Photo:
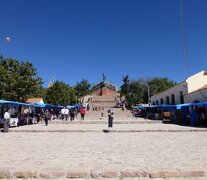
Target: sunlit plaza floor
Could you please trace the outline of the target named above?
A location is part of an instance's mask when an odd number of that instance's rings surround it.
[[[45,176],[40,176],[42,171],[62,171],[66,173],[70,170],[89,172],[87,176],[91,178],[91,171],[95,172],[94,178],[99,176],[105,179],[103,172],[112,176],[112,178],[128,178],[133,177],[129,172],[139,171],[146,174],[139,177],[149,178],[154,177],[149,174],[153,172],[168,171],[167,177],[177,177],[206,176],[207,164],[207,133],[205,128],[198,128],[181,126],[169,124],[156,123],[126,124],[118,124],[114,123],[113,128],[109,129],[105,134],[103,130],[108,130],[107,123],[103,124],[81,124],[77,123],[63,124],[55,124],[50,122],[47,127],[43,123],[13,128],[10,128],[10,133],[0,133],[0,173],[2,168],[11,169],[14,173],[16,169],[26,169],[38,171],[38,178]],[[122,171],[128,171],[129,177],[126,172],[124,176]],[[162,173],[160,177],[166,177]],[[137,173],[134,174],[137,179]]]

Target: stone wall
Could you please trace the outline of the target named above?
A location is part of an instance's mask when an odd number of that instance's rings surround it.
[[[100,96],[115,96],[116,95],[116,91],[110,89],[106,87],[101,87],[103,88],[98,89],[91,93],[91,95]]]

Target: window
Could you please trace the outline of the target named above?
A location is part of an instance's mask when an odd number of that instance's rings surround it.
[[[163,98],[160,99],[160,104],[163,104]]]

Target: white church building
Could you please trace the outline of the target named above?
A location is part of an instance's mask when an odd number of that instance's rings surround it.
[[[152,105],[169,104],[181,104],[188,103],[203,102],[207,102],[207,71],[202,71],[190,77],[178,84],[165,91],[154,95],[150,97],[151,103]]]

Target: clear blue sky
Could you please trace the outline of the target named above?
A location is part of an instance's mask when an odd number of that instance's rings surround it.
[[[32,62],[37,69],[39,76],[43,78],[46,87],[47,86],[53,73],[57,80],[61,80],[71,85],[84,78],[93,83],[100,81],[103,73],[106,75],[107,80],[114,83],[119,87],[122,83],[122,76],[129,75],[130,79],[160,77],[166,77],[177,82],[184,80],[186,76],[181,40],[179,5],[179,0],[0,0],[1,11],[0,16],[0,53],[6,58],[11,57],[20,60],[28,61]],[[188,47],[189,67],[190,75],[207,69],[207,0],[183,0],[185,27]],[[9,35],[13,41],[6,43],[3,39]]]

